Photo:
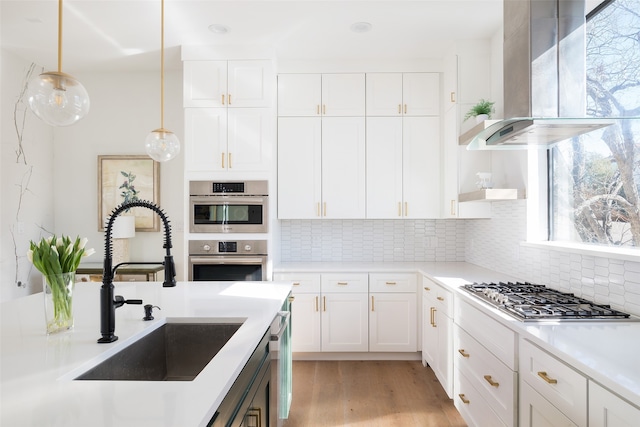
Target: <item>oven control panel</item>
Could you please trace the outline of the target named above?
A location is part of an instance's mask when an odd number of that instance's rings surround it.
[[[189,240],[189,255],[220,255],[224,254],[229,255],[267,255],[267,240]]]

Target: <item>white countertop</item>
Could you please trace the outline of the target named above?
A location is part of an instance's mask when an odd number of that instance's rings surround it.
[[[72,331],[46,336],[42,293],[36,294],[1,304],[0,390],[0,425],[9,427],[30,426],[58,426],[62,427],[85,426],[137,426],[174,426],[178,427],[206,425],[268,328],[291,289],[291,283],[265,282],[179,282],[175,288],[163,288],[161,283],[115,283],[115,294],[130,299],[142,299],[143,303],[159,306],[162,310],[154,309],[154,321],[143,321],[144,311],[141,305],[125,305],[116,310],[116,334],[120,340],[110,344],[96,344],[100,336],[99,315],[99,283],[84,282],[76,285],[74,296],[75,325]],[[75,377],[168,320],[185,317],[198,319],[215,317],[222,321],[245,321],[241,327],[215,357],[193,381],[168,382],[126,381],[72,381]]]
[[[520,337],[531,341],[602,385],[639,407],[640,407],[640,369],[638,365],[638,355],[640,355],[640,321],[580,321],[546,322],[540,323],[519,321],[462,291],[456,289],[465,284],[475,282],[508,281],[518,281],[513,277],[464,262],[390,263],[350,263],[288,263],[280,265],[274,271],[278,273],[307,272],[368,272],[372,273],[415,272],[426,275],[435,281],[455,291],[463,298],[506,326],[518,333]]]

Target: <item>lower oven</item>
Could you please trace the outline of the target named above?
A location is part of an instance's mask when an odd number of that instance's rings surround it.
[[[262,240],[189,240],[188,281],[267,281],[267,240]]]

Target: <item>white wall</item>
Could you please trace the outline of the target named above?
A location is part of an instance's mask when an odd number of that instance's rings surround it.
[[[91,109],[87,117],[71,127],[53,128],[45,125],[24,105],[20,106],[20,117],[26,112],[23,142],[27,164],[16,158],[17,139],[13,119],[13,111],[25,73],[30,64],[2,51],[2,151],[1,155],[2,175],[1,185],[2,196],[0,240],[2,247],[0,269],[0,300],[7,300],[41,290],[41,276],[25,257],[29,240],[36,240],[51,233],[86,236],[97,253],[85,261],[102,263],[104,252],[104,238],[98,227],[97,208],[97,156],[104,154],[145,154],[144,141],[149,132],[160,127],[160,71],[119,73],[113,72],[83,72],[74,74],[85,86],[91,98]],[[183,229],[184,187],[183,158],[182,154],[174,160],[160,165],[160,205],[171,219],[173,251],[179,280],[184,274],[184,246]],[[173,130],[183,142],[182,71],[167,70],[165,77],[165,128]],[[138,232],[130,242],[131,261],[160,261],[164,260],[163,236],[161,232]],[[21,288],[16,285],[17,281],[29,284]]]
[[[1,62],[0,102],[1,108],[0,125],[2,142],[0,156],[1,175],[0,182],[2,205],[0,219],[0,301],[11,299],[41,290],[41,276],[26,257],[30,239],[36,241],[54,231],[53,205],[54,187],[52,179],[54,146],[52,128],[43,123],[32,114],[25,102],[18,102],[31,64],[2,50],[0,54]],[[33,75],[38,75],[43,69],[36,67]],[[20,149],[19,133],[23,139]],[[14,121],[14,113],[18,121]]]

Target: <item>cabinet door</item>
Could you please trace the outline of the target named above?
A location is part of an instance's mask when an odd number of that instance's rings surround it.
[[[366,145],[366,217],[376,219],[396,219],[402,216],[403,208],[402,189],[403,185],[402,178],[402,117],[376,117],[366,119],[367,136]]]
[[[433,368],[435,364],[438,353],[438,331],[435,325],[435,316],[436,314],[435,301],[429,294],[430,291],[423,291],[422,306],[422,359]]]
[[[271,106],[271,101],[270,90],[272,83],[272,74],[270,61],[264,60],[246,60],[242,61],[229,61],[227,74],[228,76],[226,105],[229,107],[267,107]]]
[[[187,108],[185,111],[185,171],[220,171],[225,170],[226,162],[227,120],[227,109],[221,108]]]
[[[278,77],[278,116],[320,116],[322,100],[321,97],[321,74],[280,74]]]
[[[452,53],[444,57],[443,64],[443,99],[444,111],[447,112],[456,106],[457,102],[457,93],[458,89],[457,85],[458,71],[458,59],[457,55]]]
[[[322,118],[322,216],[326,218],[365,218],[365,118],[337,117],[336,118]]]
[[[259,108],[236,108],[228,110],[228,132],[226,169],[230,171],[259,171],[269,169],[270,160],[272,131],[271,123],[273,118],[269,109]]]
[[[369,297],[370,310],[369,315],[369,351],[412,352],[417,351],[417,320],[416,293],[372,293]]]
[[[403,122],[403,181],[404,216],[408,218],[439,218],[440,212],[440,149],[439,118],[433,117],[404,117]]]
[[[351,352],[368,351],[368,302],[366,293],[328,293],[322,295],[322,352]]]
[[[438,341],[437,353],[434,371],[443,388],[450,398],[452,395],[453,363],[452,350],[453,342],[452,344],[453,323],[452,319],[447,316],[441,311],[436,309],[434,316],[434,324],[437,331]]]
[[[366,75],[366,114],[368,117],[377,116],[402,116],[402,73],[372,73]]]
[[[405,116],[440,116],[440,82],[438,73],[405,73],[403,76],[403,112]]]
[[[322,115],[327,116],[365,116],[365,74],[322,74]]]
[[[640,409],[625,401],[592,381],[589,381],[589,427],[630,427],[637,426],[640,419]]]
[[[294,352],[317,352],[321,351],[321,324],[320,297],[320,293],[293,293],[295,298],[291,305],[292,317],[291,324],[292,338],[292,348]]]
[[[565,415],[526,383],[521,381],[520,386],[519,423],[520,427],[577,427],[578,425],[573,422]]]
[[[307,219],[320,217],[321,193],[321,118],[278,118],[278,218],[283,219]]]
[[[227,61],[185,61],[183,70],[184,74],[183,79],[184,84],[183,89],[183,97],[184,107],[222,107],[226,105],[227,82]],[[223,103],[223,95],[225,98]]]

